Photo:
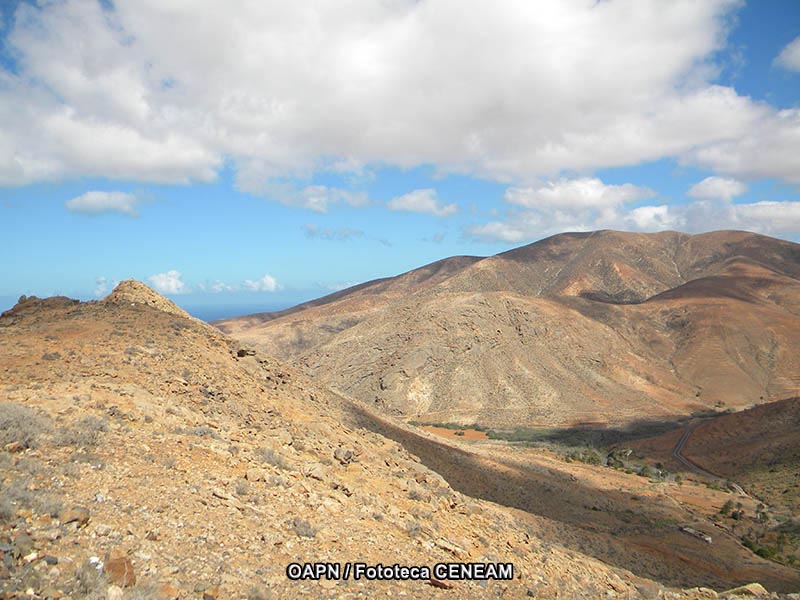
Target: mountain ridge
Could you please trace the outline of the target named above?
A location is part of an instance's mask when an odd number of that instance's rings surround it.
[[[794,572],[750,555],[731,541],[721,540],[710,559],[704,543],[668,526],[643,539],[638,521],[628,525],[615,516],[631,504],[625,491],[577,479],[587,474],[553,457],[533,458],[507,449],[499,452],[443,441],[325,389],[294,368],[242,345],[203,322],[163,309],[151,289],[141,284],[127,286],[110,301],[81,302],[65,298],[28,298],[0,316],[0,409],[0,513],[4,592],[45,597],[152,597],[164,600],[182,597],[296,598],[385,597],[388,590],[408,598],[429,598],[435,587],[452,587],[461,598],[586,596],[654,597],[665,590],[652,577],[676,586],[713,585],[721,589],[756,579],[777,590],[791,589],[799,580]],[[406,581],[380,582],[290,581],[284,570],[289,562],[320,561],[414,564],[461,561],[515,563],[514,581]],[[667,518],[697,520],[692,514],[647,491],[651,502],[638,519],[647,526]],[[622,476],[628,489],[642,486],[636,476]],[[691,589],[678,597],[697,597]]]
[[[415,271],[382,280],[375,294],[352,288],[326,304],[293,311],[256,324],[244,317],[214,323],[222,330],[298,366],[345,394],[407,418],[502,426],[564,425],[585,421],[620,423],[636,416],[665,417],[711,409],[720,403],[739,409],[786,393],[779,382],[798,363],[787,350],[800,344],[800,247],[796,244],[742,231],[724,231],[693,235],[676,232],[636,234],[607,230],[598,232],[561,234],[490,257],[458,263],[442,279],[424,279],[413,289],[404,283],[415,278]]]

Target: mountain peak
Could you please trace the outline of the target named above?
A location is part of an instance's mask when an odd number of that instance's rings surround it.
[[[170,313],[184,317],[191,318],[189,314],[170,300],[155,291],[144,283],[134,279],[128,279],[119,283],[110,294],[103,298],[102,302],[108,303],[119,304],[129,303],[134,304],[144,304],[165,312]]]

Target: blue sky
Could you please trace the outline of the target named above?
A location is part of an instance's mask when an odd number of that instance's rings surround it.
[[[125,277],[142,279],[186,306],[228,306],[227,312],[276,309],[372,278],[391,275],[455,254],[488,255],[563,231],[610,228],[634,231],[744,229],[800,241],[800,4],[795,0],[672,2],[645,0],[499,2],[488,12],[484,3],[438,1],[289,6],[285,3],[173,3],[162,0],[63,0],[45,3],[0,3],[0,310],[12,305],[19,294],[100,297]]]

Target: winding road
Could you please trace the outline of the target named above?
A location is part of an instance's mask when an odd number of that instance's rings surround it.
[[[695,473],[716,481],[726,483],[732,489],[742,496],[747,496],[746,492],[737,484],[716,475],[702,468],[681,454],[683,449],[693,432],[700,423],[695,423],[687,426],[683,434],[673,449],[673,457],[685,466]]]

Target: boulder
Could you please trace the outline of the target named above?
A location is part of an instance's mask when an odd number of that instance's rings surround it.
[[[133,565],[131,561],[128,557],[119,557],[109,559],[105,564],[103,569],[107,576],[110,582],[123,587],[128,587],[136,584],[136,577]]]

